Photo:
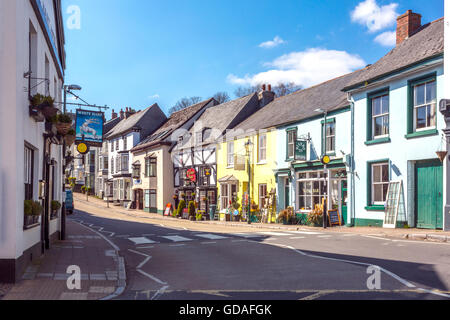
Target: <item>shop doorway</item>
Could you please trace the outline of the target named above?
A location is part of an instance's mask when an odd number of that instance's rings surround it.
[[[143,199],[144,194],[142,189],[138,189],[134,191],[135,207],[138,210],[143,210],[144,206],[144,202]]]

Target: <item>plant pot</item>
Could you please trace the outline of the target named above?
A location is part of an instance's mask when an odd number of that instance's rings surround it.
[[[61,136],[66,136],[71,128],[72,128],[72,124],[70,123],[63,123],[59,122],[55,124],[55,125],[57,129],[58,134],[63,135]]]
[[[47,103],[46,103],[39,105],[39,110],[42,112],[46,119],[49,119],[55,116],[56,116],[59,111],[59,109]]]

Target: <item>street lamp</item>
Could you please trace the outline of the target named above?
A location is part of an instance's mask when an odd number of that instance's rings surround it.
[[[248,214],[247,221],[248,219],[248,224],[251,224],[251,192],[250,194],[251,186],[251,176],[250,157],[251,149],[253,145],[253,144],[250,139],[245,143],[246,154],[248,161],[247,163],[248,167]]]
[[[323,228],[325,229],[327,228],[328,194],[328,180],[327,165],[330,161],[330,159],[328,155],[327,157],[326,146],[326,140],[327,118],[327,111],[323,109],[319,108],[314,111],[320,113],[324,114],[324,121],[322,139],[322,150],[321,161],[324,166],[324,174],[325,182],[324,184],[322,193],[325,197],[325,202],[323,210]]]
[[[72,93],[69,91],[73,91],[77,90],[78,91],[82,89],[81,86],[72,84],[73,85],[65,85],[63,86],[64,96],[63,113],[66,114],[67,92]],[[63,208],[61,216],[61,240],[65,240],[66,226],[66,220],[65,203],[65,199],[63,199]],[[63,146],[63,158],[65,158],[66,154],[66,143],[64,139]],[[67,192],[66,191],[65,185],[66,185],[64,180],[63,183],[63,193]],[[62,172],[64,178],[65,176],[65,169],[63,165]]]

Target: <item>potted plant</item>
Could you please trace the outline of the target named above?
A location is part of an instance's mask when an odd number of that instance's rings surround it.
[[[307,221],[310,226],[319,227],[323,225],[323,214],[322,212],[318,210],[314,210],[308,214],[308,218]]]
[[[57,129],[58,134],[63,135],[61,136],[66,136],[72,128],[72,119],[69,115],[65,114],[61,114],[54,116],[52,119],[52,121],[55,125]]]
[[[55,116],[56,116],[59,110],[58,109],[54,107],[54,101],[52,97],[50,96],[46,96],[39,94],[37,94],[32,97],[31,101],[32,107],[42,112],[46,119],[50,119]]]
[[[179,203],[178,205],[177,214],[178,216],[183,217],[183,211],[186,207],[186,203],[185,200],[182,199]]]
[[[285,225],[291,224],[293,223],[294,215],[293,208],[291,207],[288,208],[280,212],[278,216],[278,222],[281,223],[281,222]]]
[[[59,201],[53,200],[51,203],[51,208],[52,212],[51,217],[53,219],[57,217],[58,215],[58,211],[61,207],[61,203]]]
[[[189,219],[189,220],[193,221],[194,220],[196,216],[196,212],[195,205],[194,201],[190,201],[188,205]]]
[[[38,201],[34,201],[33,203],[32,201],[32,209],[33,223],[31,224],[35,224],[39,223],[39,219],[43,210],[42,206],[41,205]]]
[[[69,129],[67,133],[64,137],[66,144],[69,147],[75,142],[76,138],[76,131],[72,128],[70,129]]]
[[[29,225],[33,224],[33,202],[30,200],[25,200],[24,203],[24,214],[25,226],[29,226]]]

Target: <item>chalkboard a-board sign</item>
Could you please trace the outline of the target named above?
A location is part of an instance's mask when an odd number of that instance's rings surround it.
[[[341,219],[338,210],[329,210],[328,213],[328,217],[330,226],[340,226],[341,224]]]

